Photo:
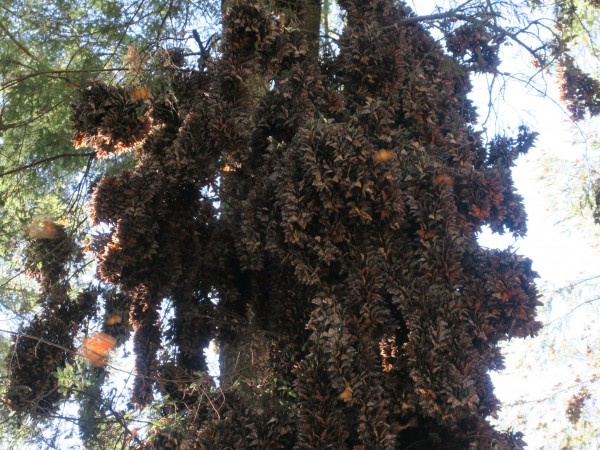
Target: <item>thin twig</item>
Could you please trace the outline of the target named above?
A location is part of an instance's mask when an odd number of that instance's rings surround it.
[[[43,71],[31,73],[18,78],[9,80],[4,83],[0,86],[0,91],[5,90],[13,86],[30,78],[38,76],[43,76],[45,75],[58,77],[60,75],[73,73],[77,73],[81,74],[83,73],[106,72],[125,71],[129,70],[125,67],[116,67],[112,68],[103,68],[81,69],[59,69],[47,71]]]
[[[550,321],[546,323],[545,322],[545,327],[555,322],[560,321],[564,319],[568,316],[572,314],[576,311],[584,306],[600,301],[600,296],[592,298],[580,303],[576,306],[572,308],[564,314],[561,316]]]

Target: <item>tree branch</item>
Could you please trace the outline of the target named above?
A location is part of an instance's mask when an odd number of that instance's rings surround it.
[[[37,57],[30,52],[24,45],[20,43],[12,33],[4,26],[2,22],[0,22],[0,28],[6,35],[20,50],[26,54],[31,58],[38,61],[38,57]]]
[[[59,106],[65,102],[62,101],[48,108],[44,108],[39,114],[31,118],[23,120],[16,122],[5,124],[3,118],[2,111],[0,111],[0,133],[7,130],[17,128],[28,125],[36,121],[55,109]]]
[[[17,336],[17,338],[21,338],[30,339],[38,342],[58,349],[67,353],[76,354],[77,352],[62,345],[52,342],[41,337],[27,334],[20,331],[13,331],[5,329],[0,329],[0,333],[6,333],[12,335]]]
[[[11,174],[25,171],[33,167],[41,165],[46,164],[55,160],[66,157],[92,157],[96,152],[89,152],[87,153],[65,153],[38,160],[28,164],[0,173],[0,177],[6,176]]]
[[[582,302],[572,308],[560,317],[556,318],[545,323],[544,326],[547,327],[551,324],[557,322],[557,321],[561,321],[579,309],[587,305],[600,301],[600,295],[599,297],[595,297]]]
[[[441,19],[454,18],[461,20],[467,20],[467,18],[472,18],[472,16],[467,15],[459,13],[472,1],[468,0],[460,5],[454,8],[444,12],[420,16],[414,16],[405,18],[400,21],[400,24],[408,24],[422,22],[426,22],[433,21]],[[390,27],[384,27],[385,29]]]
[[[17,84],[28,79],[36,76],[49,75],[57,75],[75,73],[86,73],[103,72],[122,71],[126,71],[129,69],[125,67],[117,67],[113,68],[104,68],[82,69],[68,69],[60,70],[42,71],[28,74],[18,78],[7,81],[0,86],[0,91],[4,90]]]

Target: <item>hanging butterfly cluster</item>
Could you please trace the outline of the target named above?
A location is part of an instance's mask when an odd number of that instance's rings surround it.
[[[498,232],[525,233],[525,213],[509,172],[516,158],[532,146],[536,136],[523,127],[516,138],[499,137],[486,145],[473,127],[477,116],[469,99],[468,69],[483,70],[479,60],[462,65],[447,54],[419,24],[407,20],[410,10],[389,0],[340,0],[347,19],[336,56],[320,63],[311,52],[306,35],[299,27],[287,26],[254,1],[236,4],[225,14],[219,59],[203,61],[204,73],[173,73],[173,94],[146,98],[142,109],[125,89],[94,83],[82,91],[73,112],[76,143],[95,146],[100,157],[139,142],[136,168],[97,181],[89,208],[92,224],[109,224],[92,245],[99,262],[99,277],[117,287],[129,301],[129,319],[135,332],[136,380],[132,399],[142,406],[151,401],[154,389],[168,394],[177,406],[195,404],[194,424],[185,432],[199,448],[278,448],[335,449],[465,448],[496,443],[501,448],[519,448],[518,438],[494,430],[485,420],[499,408],[487,371],[502,368],[499,341],[534,334],[541,325],[534,320],[538,300],[530,261],[509,251],[483,249],[477,242],[477,234],[485,224]],[[163,380],[183,380],[207,367],[202,351],[213,337],[220,348],[222,401],[219,410],[187,386]],[[157,358],[163,332],[177,348],[176,360],[161,365]],[[173,320],[161,331],[158,307],[163,298],[171,299]],[[466,57],[488,35],[481,36],[455,42],[456,51]],[[481,57],[489,64],[496,64],[491,50]],[[167,439],[157,430],[154,441]]]
[[[96,300],[94,293],[84,292],[72,298],[69,281],[69,265],[76,257],[78,248],[69,232],[60,224],[45,219],[33,221],[27,228],[28,239],[25,251],[26,274],[39,283],[41,292],[38,299],[40,310],[28,323],[20,326],[14,338],[6,360],[9,374],[5,397],[7,404],[14,412],[47,415],[55,411],[63,397],[58,388],[58,381],[54,374],[56,369],[65,367],[65,363],[75,361],[74,340],[84,319],[90,315],[95,308]]]
[[[83,89],[80,96],[73,106],[72,120],[77,131],[73,139],[76,147],[87,147],[94,146],[100,156],[116,153],[129,149],[140,143],[145,137],[150,129],[151,123],[148,116],[143,114],[145,94],[139,89],[109,88],[101,82],[93,82]]]

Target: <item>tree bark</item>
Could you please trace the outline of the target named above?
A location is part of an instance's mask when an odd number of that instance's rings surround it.
[[[299,15],[300,29],[304,30],[309,45],[310,53],[310,57],[316,59],[319,53],[319,52],[321,17],[321,0],[303,0],[303,4]]]

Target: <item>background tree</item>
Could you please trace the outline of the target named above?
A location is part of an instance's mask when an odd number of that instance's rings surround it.
[[[508,350],[513,360],[517,359],[518,364],[513,364],[513,377],[520,373],[521,378],[534,377],[534,373],[549,373],[553,375],[547,380],[537,380],[537,388],[530,392],[523,389],[515,389],[515,393],[504,407],[501,424],[518,428],[525,432],[529,443],[538,442],[548,443],[551,448],[564,449],[568,448],[591,449],[598,447],[598,432],[595,419],[599,414],[597,397],[598,379],[598,342],[595,327],[598,315],[598,284],[597,277],[582,280],[569,286],[557,289],[548,288],[543,290],[545,307],[539,314],[545,325],[537,338],[518,343]],[[529,354],[526,359],[516,355]]]
[[[184,441],[209,448],[463,448],[476,445],[520,446],[518,435],[494,431],[485,420],[498,407],[487,372],[502,367],[498,341],[535,333],[540,325],[533,319],[537,299],[530,262],[508,251],[485,250],[477,244],[476,233],[486,224],[498,232],[525,233],[525,217],[509,171],[516,157],[529,149],[536,137],[523,126],[515,137],[499,136],[484,144],[475,128],[476,114],[468,98],[470,72],[497,72],[499,45],[519,34],[500,35],[495,12],[475,3],[427,17],[415,17],[406,6],[382,2],[340,2],[347,22],[332,54],[316,59],[315,9],[302,2],[286,5],[234,4],[226,11],[218,56],[203,52],[195,70],[186,64],[185,51],[169,51],[158,69],[135,70],[133,83],[118,86],[98,78],[82,86],[72,109],[76,143],[102,158],[134,149],[135,165],[103,176],[93,187],[90,215],[96,236],[90,248],[98,260],[98,277],[118,290],[96,293],[104,311],[103,328],[118,339],[127,335],[126,316],[133,327],[136,372],[132,401],[141,407],[158,401],[163,415],[184,420],[155,428],[146,445],[162,448]],[[60,406],[55,385],[38,385],[10,364],[9,406],[20,413],[50,414]],[[211,339],[218,341],[222,373],[220,390],[199,373],[208,369],[202,351]],[[54,370],[67,364],[71,335],[53,337],[61,350],[35,379],[51,379]],[[439,20],[449,55],[421,26]],[[30,249],[62,242],[62,237],[33,236]],[[41,316],[46,322],[63,316],[50,305]],[[154,73],[161,82],[157,86],[141,84],[142,77]],[[115,414],[131,440],[136,438],[123,415]],[[31,347],[20,349],[17,341],[10,354],[31,356]],[[72,301],[74,313],[86,315],[85,304]],[[140,52],[130,51],[131,67]],[[100,368],[96,380],[107,376]]]

